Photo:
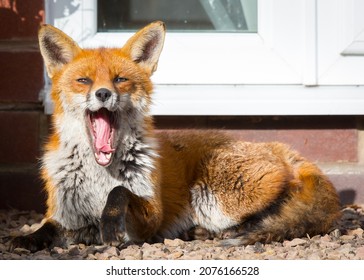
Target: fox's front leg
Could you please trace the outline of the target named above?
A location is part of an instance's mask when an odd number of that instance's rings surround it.
[[[158,207],[158,203],[152,198],[144,198],[136,195],[126,188],[122,186],[116,187],[109,193],[107,201],[101,217],[100,229],[102,241],[107,244],[117,244],[129,241],[140,242],[145,241],[152,237],[157,231],[161,221],[161,211]]]
[[[53,246],[63,246],[65,242],[64,234],[64,230],[61,225],[57,222],[49,218],[39,229],[32,233],[24,236],[20,236],[16,237],[11,241],[10,248],[11,251],[18,247],[25,248],[33,252],[47,248]]]

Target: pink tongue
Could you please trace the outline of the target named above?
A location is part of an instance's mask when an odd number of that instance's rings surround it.
[[[114,151],[115,150],[111,148],[110,143],[108,143],[111,136],[111,126],[109,117],[106,111],[105,110],[101,110],[94,114],[94,118],[93,119],[94,123],[95,147],[97,153],[103,152],[104,153],[110,153]]]

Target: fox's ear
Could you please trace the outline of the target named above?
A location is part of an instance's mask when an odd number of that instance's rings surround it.
[[[136,62],[151,74],[157,69],[158,60],[163,47],[165,36],[166,29],[164,23],[160,21],[156,21],[148,25],[139,31],[132,37],[128,40],[123,49],[128,53],[132,60]]]
[[[52,78],[56,71],[60,69],[64,65],[71,61],[81,50],[81,49],[74,40],[73,40],[62,31],[50,25],[42,25],[39,31],[38,35],[41,54],[42,54],[49,77]]]

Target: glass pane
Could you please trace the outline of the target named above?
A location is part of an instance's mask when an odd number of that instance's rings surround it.
[[[155,20],[163,20],[167,25],[168,31],[181,32],[257,32],[257,0],[98,0],[98,32],[133,31],[138,29]]]

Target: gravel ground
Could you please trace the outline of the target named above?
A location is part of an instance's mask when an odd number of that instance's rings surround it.
[[[219,260],[236,259],[274,259],[278,260],[287,259],[303,259],[320,260],[325,259],[364,260],[364,205],[351,205],[342,209],[343,216],[333,231],[323,236],[304,237],[278,243],[266,244],[257,243],[249,246],[220,246],[220,240],[195,241],[185,242],[179,239],[172,240],[166,239],[163,243],[132,245],[121,248],[109,246],[87,246],[83,244],[75,244],[65,248],[56,247],[32,253],[22,248],[17,248],[12,252],[7,251],[11,237],[29,233],[37,229],[43,216],[33,211],[0,210],[0,259],[79,259],[102,260],[110,259],[114,260],[121,259],[131,260],[156,259],[178,259],[201,260],[215,259]]]

